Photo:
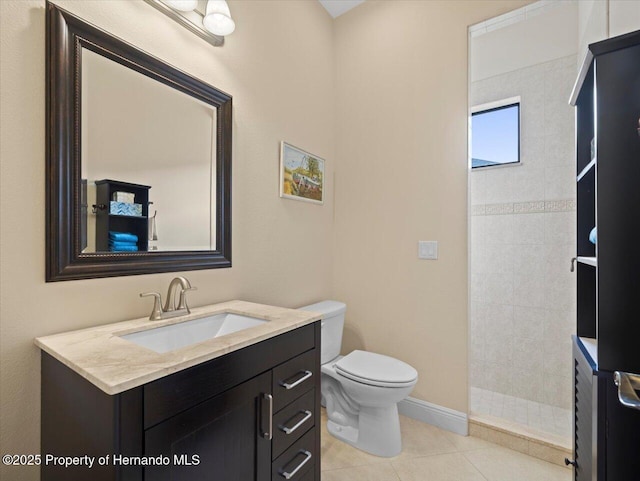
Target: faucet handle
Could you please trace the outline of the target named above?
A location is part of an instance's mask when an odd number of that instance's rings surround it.
[[[180,291],[179,299],[179,303],[177,308],[178,310],[183,309],[185,309],[189,314],[190,312],[189,308],[187,304],[186,294],[188,291],[192,291],[197,290],[197,287],[193,287],[189,285],[189,287],[185,288]]]
[[[161,294],[154,292],[148,292],[144,293],[140,293],[140,297],[145,297],[154,296],[154,303],[153,307],[152,312],[149,318],[151,320],[158,320],[162,319],[163,310],[162,309],[162,303]]]

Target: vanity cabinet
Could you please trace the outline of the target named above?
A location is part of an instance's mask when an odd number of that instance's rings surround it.
[[[141,481],[186,480],[205,479],[219,481],[320,480],[320,430],[318,425],[320,404],[320,322],[310,324],[115,395],[107,394],[48,354],[42,352],[42,452],[59,456],[96,457],[94,467],[79,466],[67,468],[43,464],[41,468],[42,480]],[[99,456],[110,456],[109,462],[102,466],[97,464]],[[136,465],[137,460],[159,464],[151,466]],[[116,459],[127,460],[130,464],[116,463]]]
[[[640,228],[635,211],[640,203],[640,30],[590,45],[570,101],[576,108],[577,204],[577,335],[574,339],[575,396],[574,413],[574,480],[579,481],[623,481],[637,479],[640,468],[640,410],[622,405],[614,378],[616,372],[635,378],[640,375],[640,352],[637,341],[640,337],[640,305],[637,300],[640,289],[640,257],[635,254],[640,233]],[[590,232],[597,226],[597,242],[590,242]],[[631,389],[630,396],[638,397]]]

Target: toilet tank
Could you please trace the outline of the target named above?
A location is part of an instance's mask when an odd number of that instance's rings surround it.
[[[325,364],[335,358],[340,354],[346,308],[346,304],[338,301],[326,300],[317,303],[305,306],[300,308],[301,310],[317,312],[322,314],[321,335],[321,364]]]

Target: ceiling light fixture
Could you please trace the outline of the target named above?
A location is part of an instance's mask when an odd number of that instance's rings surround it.
[[[189,30],[214,46],[224,46],[224,36],[232,33],[235,28],[235,23],[231,16],[229,7],[225,0],[208,0],[207,2],[200,0],[144,0]]]
[[[229,6],[225,0],[208,0],[205,15],[203,19],[203,26],[209,31],[217,35],[224,36],[231,34],[235,29],[235,23],[231,16]]]
[[[184,12],[188,12],[192,11],[196,8],[198,4],[198,0],[165,0],[165,3],[176,10]]]

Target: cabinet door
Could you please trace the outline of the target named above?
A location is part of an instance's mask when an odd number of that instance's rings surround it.
[[[598,159],[597,174],[598,280],[598,366],[600,370],[640,373],[640,352],[637,341],[640,337],[640,304],[637,299],[640,288],[640,258],[637,254],[640,225],[638,221],[638,207],[640,203],[640,138],[637,131],[640,118],[640,44],[597,57],[596,69],[597,77],[597,141]]]
[[[260,415],[269,409],[262,409],[263,395],[271,392],[271,371],[252,379],[145,431],[145,456],[165,456],[169,458],[169,465],[146,467],[144,480],[149,481],[179,480],[200,481],[266,481],[270,479],[271,463],[271,442],[261,435],[269,429],[269,419]]]

